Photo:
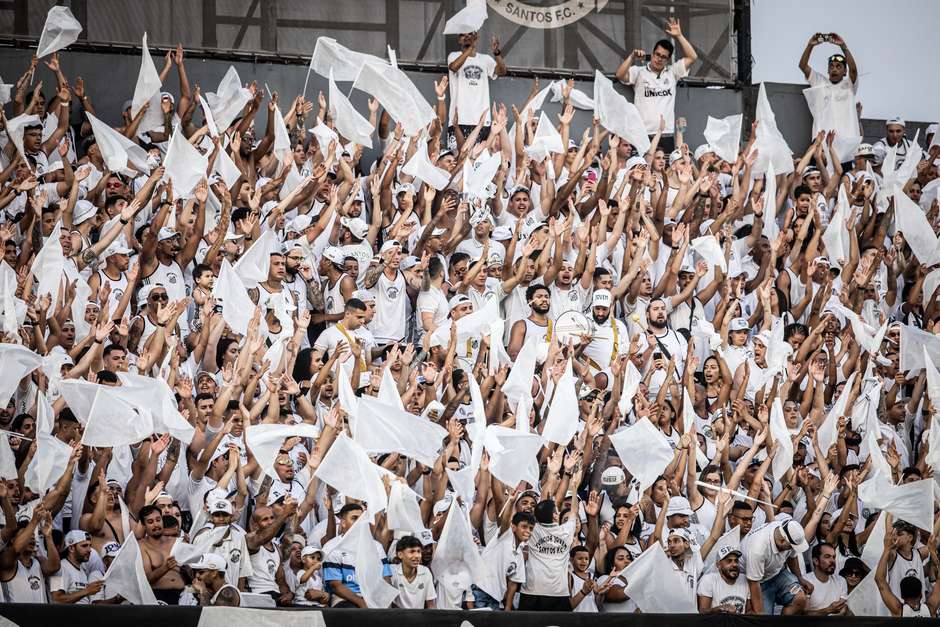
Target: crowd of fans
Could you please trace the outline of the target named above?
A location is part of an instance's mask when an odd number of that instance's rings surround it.
[[[314,101],[244,85],[232,68],[212,94],[190,84],[183,47],[167,52],[153,97],[126,101],[119,121],[96,118],[95,98],[130,86],[84,83],[62,51],[32,62],[15,84],[2,121],[0,419],[0,594],[9,603],[136,603],[641,612],[936,615],[940,597],[933,472],[940,462],[940,434],[931,427],[939,397],[938,145],[906,137],[904,120],[892,119],[877,144],[861,143],[855,98],[859,69],[839,35],[814,34],[801,61],[817,126],[807,151],[793,155],[775,125],[762,94],[755,123],[740,136],[740,117],[709,121],[709,143],[688,147],[674,92],[697,59],[678,22],[670,20],[651,54],[635,49],[614,74],[635,94],[632,104],[598,80],[593,99],[564,78],[542,89],[536,80],[525,102],[491,102],[488,84],[507,72],[499,41],[482,53],[476,33],[463,33],[429,104],[394,65],[321,38],[311,68],[332,82]],[[358,113],[332,83],[351,79],[373,99]],[[808,65],[816,45],[837,46],[823,73]],[[576,108],[596,111],[582,134],[571,131]],[[562,113],[550,117],[541,108],[553,92]]]

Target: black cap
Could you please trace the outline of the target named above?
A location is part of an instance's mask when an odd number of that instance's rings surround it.
[[[863,578],[868,575],[869,569],[865,563],[860,559],[856,557],[851,557],[847,559],[839,573],[840,576],[845,577],[850,573],[857,573]]]

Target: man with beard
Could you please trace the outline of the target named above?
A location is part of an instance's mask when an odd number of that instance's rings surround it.
[[[60,567],[60,558],[52,537],[53,528],[51,514],[41,505],[37,505],[29,522],[18,531],[12,543],[0,553],[0,585],[3,601],[7,603],[47,603],[45,578],[56,573]],[[37,553],[36,530],[37,526],[45,545],[45,558]]]
[[[344,304],[351,298],[356,288],[356,281],[346,273],[344,265],[345,255],[339,247],[331,246],[324,250],[319,266],[319,271],[326,279],[320,284],[324,301],[323,312],[313,317],[313,322],[334,322],[342,319]]]
[[[295,302],[299,310],[311,310],[311,303],[318,299],[318,287],[314,281],[314,271],[306,262],[306,258],[303,246],[300,239],[286,242],[285,258],[286,266],[285,286],[293,293]],[[309,216],[301,215],[294,219],[306,218],[309,222]]]
[[[275,538],[289,517],[296,512],[297,501],[288,496],[283,498],[284,506],[279,508],[277,513],[270,507],[258,507],[253,513],[251,519],[251,532],[245,537],[253,572],[249,577],[247,583],[252,592],[270,595],[279,605],[289,605],[294,596],[292,590],[287,584],[282,567],[281,552],[281,542]]]
[[[170,555],[176,538],[164,538],[163,514],[158,506],[148,505],[140,510],[138,518],[144,529],[144,536],[139,543],[145,574],[157,599],[169,605],[178,605],[184,585],[176,559]]]
[[[812,548],[812,558],[813,570],[805,576],[812,585],[812,591],[807,602],[807,615],[839,615],[844,614],[846,609],[847,585],[844,578],[836,574],[836,555],[835,548],[827,542],[820,542]]]
[[[236,607],[240,605],[241,599],[238,589],[227,582],[228,565],[224,559],[218,555],[210,553],[203,555],[199,561],[192,565],[194,576],[193,586],[197,593],[196,601],[199,606],[225,606]]]
[[[507,351],[511,359],[515,360],[523,346],[533,338],[537,341],[543,341],[550,342],[552,338],[552,324],[548,316],[551,303],[551,295],[549,290],[544,284],[529,285],[526,291],[525,297],[532,313],[526,318],[515,322],[511,328],[509,343]]]
[[[112,319],[118,311],[118,305],[127,291],[129,283],[127,273],[129,262],[129,255],[134,251],[124,246],[119,242],[111,245],[103,254],[105,261],[105,267],[95,272],[89,277],[88,282],[92,294],[97,294],[102,285],[107,284],[110,288],[108,303]]]
[[[667,315],[667,307],[665,301],[661,298],[656,298],[651,301],[647,310],[648,331],[644,337],[640,338],[639,349],[641,353],[648,351],[660,352],[667,361],[673,357],[676,361],[676,373],[684,373],[684,364],[688,348],[687,339],[673,329],[669,327]]]
[[[277,457],[274,464],[274,468],[276,476],[272,481],[268,494],[268,502],[269,504],[285,496],[290,496],[296,501],[301,501],[305,498],[306,491],[305,487],[297,479],[295,475],[295,467],[290,455],[285,452],[280,452]]]
[[[173,207],[169,202],[162,203],[148,228],[143,230],[139,274],[140,280],[144,285],[157,284],[163,285],[171,301],[177,301],[187,297],[187,285],[183,269],[189,266],[193,261],[204,231],[206,206],[208,188],[204,185],[198,185],[193,193],[199,202],[195,208],[196,220],[187,240],[183,244],[183,234],[163,225]],[[189,326],[187,313],[184,311],[180,318],[180,324],[185,333]]]
[[[97,594],[103,588],[104,580],[89,581],[90,572],[87,568],[87,564],[92,552],[92,545],[91,538],[87,532],[79,530],[71,530],[65,537],[63,543],[66,559],[62,561],[58,574],[52,577],[49,584],[53,603],[70,604],[87,604],[92,602],[89,597]]]
[[[316,340],[313,347],[317,358],[327,352],[334,354],[338,345],[342,342],[351,349],[358,346],[361,350],[362,372],[366,372],[368,368],[370,346],[366,345],[362,339],[358,339],[355,332],[365,323],[367,307],[362,301],[351,297],[345,304],[343,318],[335,324],[324,330]],[[349,355],[344,355],[343,360],[349,359]]]
[[[698,608],[700,613],[732,613],[737,614],[752,613],[748,586],[745,578],[740,577],[740,563],[741,553],[740,549],[734,546],[723,546],[718,550],[716,566],[717,570],[705,574],[699,581],[697,593]]]
[[[590,342],[582,343],[578,348],[587,358],[591,371],[595,378],[595,387],[605,391],[611,386],[613,379],[609,367],[623,355],[628,353],[630,341],[626,325],[612,316],[613,299],[610,291],[601,289],[594,292],[591,303],[591,309],[594,328]]]
[[[415,296],[421,289],[421,281],[413,277],[409,277],[401,270],[402,254],[401,244],[395,240],[387,240],[381,247],[378,262],[370,267],[366,272],[363,281],[364,288],[375,293],[375,315],[370,327],[379,346],[403,340],[407,332],[410,300],[408,296]],[[415,266],[418,272],[423,271],[425,261]]]
[[[552,282],[546,272],[545,283],[550,286],[550,310],[549,317],[554,320],[565,311],[575,311],[582,312],[593,281],[594,263],[596,247],[596,243],[592,242],[589,252],[583,248],[576,261],[566,257],[556,256],[555,260],[557,272]],[[556,251],[562,250],[560,244],[556,240]],[[581,276],[580,280],[575,281],[575,276]]]

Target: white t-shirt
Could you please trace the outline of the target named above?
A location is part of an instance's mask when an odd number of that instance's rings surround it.
[[[748,580],[759,582],[768,581],[778,574],[786,565],[787,559],[796,554],[792,549],[781,551],[777,549],[774,539],[774,531],[783,524],[779,521],[775,521],[754,529],[746,535],[742,542],[743,557],[745,561],[744,571]]]
[[[471,586],[473,582],[470,573],[465,569],[460,569],[455,572],[447,570],[438,578],[438,600],[437,609],[462,610],[464,602],[472,602],[474,598]]]
[[[698,584],[697,595],[711,598],[710,608],[726,605],[732,605],[738,614],[743,614],[746,609],[746,603],[749,597],[749,588],[746,578],[739,575],[734,583],[729,583],[717,572],[712,571],[702,576]]]
[[[522,588],[523,594],[559,597],[569,595],[568,582],[568,569],[569,553],[574,536],[575,522],[573,517],[563,524],[544,525],[540,523],[536,524],[528,541],[528,559],[526,563],[526,578]]]
[[[848,596],[847,585],[845,579],[837,574],[830,575],[827,581],[823,582],[818,579],[815,573],[811,571],[804,577],[813,585],[813,591],[808,600],[807,610],[817,610],[828,606],[841,598],[844,599]]]
[[[365,340],[358,335],[355,330],[346,329],[344,325],[342,330],[335,324],[327,328],[318,336],[314,344],[314,349],[322,351],[327,351],[332,354],[339,342],[345,342],[348,347],[354,342],[358,342],[362,348],[364,360],[370,348],[366,343]],[[347,352],[343,361],[347,360],[350,353]]]
[[[305,583],[300,583],[302,576],[307,572],[303,569],[296,571],[295,577],[298,583],[294,589],[294,595],[293,604],[305,606],[322,606],[321,604],[307,599],[306,594],[307,590],[323,591],[323,584],[322,577],[319,571],[314,573]]]
[[[677,82],[688,75],[688,70],[684,61],[680,59],[662,71],[658,75],[650,69],[649,65],[632,66],[629,71],[626,83],[634,86],[634,102],[644,122],[648,133],[655,134],[659,128],[659,117],[663,117],[665,121],[665,135],[674,133],[675,119],[674,107]]]
[[[437,596],[433,578],[429,569],[423,565],[418,565],[415,577],[410,582],[403,576],[401,564],[392,564],[391,569],[391,584],[398,589],[399,594],[394,603],[395,607],[406,609],[424,609],[427,601],[435,600]]]
[[[482,555],[485,571],[482,579],[476,582],[481,589],[499,602],[503,602],[507,589],[507,580],[521,584],[526,581],[526,572],[524,552],[525,544],[516,545],[512,532],[507,530],[503,535],[496,538],[489,539]]]
[[[443,291],[439,287],[432,286],[430,290],[420,292],[417,299],[418,321],[419,326],[421,326],[421,314],[426,313],[432,313],[434,325],[440,326],[447,319],[449,312],[449,304]]]
[[[490,105],[489,88],[489,79],[496,79],[496,61],[488,55],[478,53],[468,58],[457,72],[449,72],[449,80],[451,101],[449,115],[451,125],[455,124],[473,126],[477,124],[485,110],[487,114],[485,125],[490,123],[489,109]],[[461,56],[462,52],[451,52],[447,58],[448,65]]]
[[[856,87],[847,74],[838,84],[832,84],[828,77],[812,69],[808,79],[811,88],[823,87],[822,96],[819,100],[813,126],[813,136],[821,130],[835,130],[838,137],[848,138],[859,135],[859,130],[855,100]]]
[[[50,592],[62,591],[67,594],[75,593],[80,590],[84,590],[90,582],[89,573],[86,569],[87,563],[77,569],[68,559],[62,559],[60,569],[56,574],[49,579],[49,586]],[[76,601],[76,603],[83,604],[88,604],[92,601],[88,595]]]
[[[254,573],[245,539],[246,533],[235,525],[230,525],[228,530],[217,544],[212,545],[210,552],[220,556],[227,561],[227,567],[225,575],[226,583],[237,587],[239,579],[251,577]]]

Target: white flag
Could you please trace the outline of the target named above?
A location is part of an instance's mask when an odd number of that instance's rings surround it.
[[[602,74],[599,70],[595,70],[594,90],[595,116],[599,119],[602,126],[634,146],[640,154],[646,153],[650,146],[650,141],[646,131],[645,124],[636,106],[628,101],[614,90],[613,82]]]
[[[646,418],[638,420],[635,424],[617,431],[610,438],[624,466],[638,482],[641,492],[652,485],[673,459],[673,449],[661,431]]]
[[[53,6],[48,12],[44,26],[40,36],[36,54],[36,58],[42,58],[66,47],[77,41],[82,30],[82,26],[66,6]]]
[[[138,133],[142,134],[160,128],[164,121],[161,104],[161,91],[162,83],[158,72],[150,54],[147,41],[147,34],[145,31],[142,37],[142,50],[140,67],[131,107],[131,115],[135,117],[146,102],[150,105],[138,127]]]
[[[104,579],[108,596],[119,595],[129,603],[133,605],[157,605],[157,601],[144,571],[143,561],[136,535],[132,532],[126,534],[124,542],[108,569]]]

